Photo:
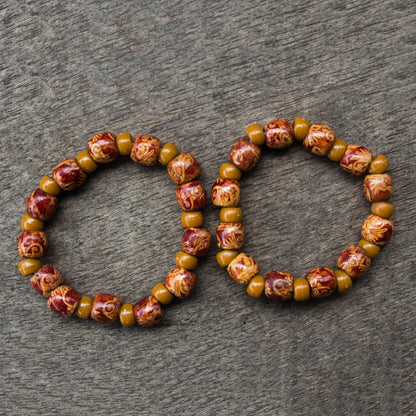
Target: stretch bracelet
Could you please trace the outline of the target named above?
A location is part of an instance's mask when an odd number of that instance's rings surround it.
[[[205,255],[210,247],[210,232],[203,228],[203,215],[200,210],[206,203],[207,197],[203,185],[196,179],[200,172],[200,167],[196,159],[189,153],[179,153],[175,145],[170,142],[163,146],[159,139],[150,135],[140,135],[136,137],[133,145],[131,135],[125,132],[117,135],[105,132],[92,136],[88,141],[88,150],[81,151],[76,158],[66,158],[53,169],[53,178],[46,176],[41,179],[39,187],[30,194],[26,203],[26,213],[21,220],[22,231],[19,236],[17,246],[19,255],[24,258],[18,266],[21,275],[26,276],[32,275],[30,281],[34,289],[48,299],[48,306],[52,311],[65,316],[74,314],[83,319],[91,318],[102,323],[111,323],[119,319],[123,326],[131,326],[136,322],[141,326],[146,327],[154,325],[163,318],[164,312],[161,305],[169,304],[176,297],[182,299],[188,297],[196,285],[197,278],[192,271],[197,265],[198,258]],[[47,239],[43,229],[44,221],[49,219],[55,214],[60,190],[70,191],[82,185],[88,174],[94,172],[100,164],[114,161],[120,155],[125,156],[129,155],[133,161],[143,165],[155,165],[158,161],[167,167],[168,174],[176,185],[176,199],[183,212],[181,216],[181,222],[185,230],[182,237],[182,250],[176,255],[174,268],[169,271],[164,282],[157,283],[152,290],[152,294],[141,299],[135,304],[123,303],[118,296],[108,293],[100,293],[95,295],[94,299],[88,296],[82,296],[75,290],[64,284],[63,277],[54,266],[47,264],[41,266],[40,258],[44,255],[47,247]]]
[[[285,120],[271,120],[263,128],[258,124],[250,125],[246,130],[247,138],[240,138],[233,144],[229,153],[229,163],[222,164],[219,171],[220,177],[213,185],[211,195],[214,205],[221,207],[219,224],[216,231],[217,246],[223,251],[218,252],[216,257],[219,265],[226,268],[230,276],[237,282],[247,286],[247,293],[257,299],[264,293],[266,297],[275,300],[286,300],[293,299],[300,301],[328,296],[336,291],[343,292],[352,287],[352,280],[362,276],[368,269],[372,259],[378,255],[381,247],[388,242],[394,229],[394,225],[390,219],[395,207],[386,201],[391,197],[393,189],[392,180],[389,174],[384,173],[388,167],[388,160],[382,155],[373,158],[371,152],[363,146],[348,143],[335,137],[334,131],[328,126],[317,123],[311,124],[303,118],[296,118],[293,123]],[[281,149],[292,145],[295,140],[301,141],[306,149],[317,155],[326,156],[332,161],[339,162],[342,169],[354,175],[363,175],[368,172],[364,179],[363,187],[365,196],[371,203],[371,213],[364,221],[361,231],[362,238],[357,244],[346,247],[338,258],[335,271],[328,267],[318,267],[308,271],[304,277],[294,279],[291,273],[284,271],[270,271],[264,277],[259,274],[259,266],[256,260],[247,253],[239,252],[243,245],[245,235],[242,223],[242,210],[238,207],[241,191],[239,181],[243,172],[248,172],[258,163],[261,153],[260,147],[265,143],[270,149]]]

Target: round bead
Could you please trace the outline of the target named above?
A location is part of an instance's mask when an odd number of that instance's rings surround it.
[[[259,267],[255,259],[245,253],[240,253],[228,264],[227,269],[230,276],[237,282],[241,284],[247,285],[254,276],[258,274],[259,270]]]
[[[130,133],[128,132],[121,132],[123,133],[119,133],[116,137],[116,145],[119,152],[121,156],[129,156],[132,148],[132,138]],[[131,312],[134,320],[134,316],[132,310],[132,304],[131,307]]]
[[[56,268],[51,265],[44,265],[31,277],[30,282],[33,288],[40,294],[45,297],[49,297],[52,291],[54,290],[63,283],[63,277]]]
[[[106,163],[111,162],[118,158],[119,152],[116,142],[115,134],[108,132],[104,132],[93,135],[88,141],[88,150],[90,155],[95,162],[100,163]]]
[[[238,255],[238,251],[234,250],[222,250],[216,254],[216,258],[217,262],[221,267],[225,267],[228,266],[231,261]]]
[[[157,138],[153,136],[149,135],[140,135],[135,138],[135,141],[130,155],[133,161],[141,164],[150,166],[156,164],[158,160],[161,147],[161,141]]]
[[[133,326],[136,322],[136,321],[132,304],[123,304],[120,309],[119,316],[120,322],[124,327],[128,327]]]
[[[294,280],[294,294],[293,296],[294,300],[299,301],[304,301],[309,299],[310,297],[310,287],[307,279],[303,278],[298,278]]]
[[[287,272],[273,271],[267,273],[265,279],[265,295],[269,298],[275,300],[288,300],[292,298],[294,289],[293,286],[293,275]]]
[[[391,237],[394,230],[394,226],[393,222],[389,220],[373,214],[370,214],[365,220],[362,227],[361,232],[363,238],[367,241],[371,243],[379,245],[383,245],[387,243]]]
[[[19,271],[22,276],[27,276],[34,273],[39,270],[41,266],[41,262],[39,260],[35,259],[30,259],[26,258],[28,259],[24,259],[19,262],[18,267]]]
[[[51,294],[48,300],[48,307],[54,312],[61,315],[66,316],[71,316],[74,312],[80,300],[80,296],[77,291],[65,285],[61,285],[56,288]]]
[[[330,160],[337,162],[341,161],[345,153],[347,147],[347,143],[344,141],[340,139],[336,138],[327,156]]]
[[[181,223],[183,227],[188,228],[192,228],[201,227],[203,224],[203,216],[202,212],[198,211],[195,211],[191,212],[183,212],[181,215]]]
[[[346,291],[352,287],[352,279],[345,271],[338,269],[334,272],[337,282],[337,291],[341,293]]]
[[[179,152],[176,146],[172,143],[166,143],[168,144],[164,145],[160,151],[158,160],[162,165],[166,165],[177,156]]]
[[[362,276],[369,268],[371,263],[371,259],[367,256],[365,252],[360,246],[351,245],[344,249],[338,258],[337,263],[337,267],[347,273],[353,278],[357,278]]]
[[[303,142],[303,146],[314,154],[322,156],[328,154],[335,139],[335,133],[330,127],[323,124],[317,123],[312,123],[309,128],[308,132]]]
[[[200,167],[196,159],[189,153],[182,153],[176,157],[168,163],[167,168],[168,173],[174,183],[178,185],[182,185],[193,180],[200,175]]]
[[[368,172],[371,174],[378,174],[383,173],[387,170],[389,166],[389,162],[385,156],[381,154],[374,158],[369,167]]]
[[[184,268],[188,270],[192,270],[195,269],[198,263],[198,258],[193,255],[186,253],[183,251],[179,251],[176,256],[175,259],[175,264],[180,267]]]
[[[88,174],[93,172],[98,168],[98,164],[94,161],[87,150],[82,150],[77,156],[76,160],[78,165],[84,172]]]
[[[43,222],[35,218],[34,218],[27,214],[26,214],[22,217],[21,222],[21,227],[23,230],[32,231],[41,231],[43,228]]]
[[[151,296],[147,296],[136,303],[133,308],[134,313],[136,321],[140,326],[145,327],[149,327],[155,325],[160,322],[164,315],[163,310],[161,306],[155,297]]]
[[[288,147],[292,144],[294,140],[294,136],[292,124],[286,120],[271,120],[264,126],[264,130],[266,138],[266,145],[270,148],[276,149],[280,149]]]
[[[361,239],[358,244],[359,247],[362,248],[367,256],[368,257],[372,259],[376,257],[377,257],[380,251],[380,246],[377,245],[369,242],[363,239]]]
[[[265,284],[265,279],[264,277],[260,275],[255,275],[251,280],[247,287],[247,293],[251,296],[255,298],[259,298],[262,294],[264,290]]]
[[[197,279],[195,275],[191,272],[183,268],[179,267],[174,267],[168,274],[165,281],[165,285],[170,292],[177,297],[183,299],[189,296],[195,287]]]
[[[21,257],[34,258],[34,259],[43,257],[46,251],[47,247],[47,241],[46,234],[42,231],[23,231],[19,234],[17,245],[18,253]]]
[[[208,252],[210,247],[211,235],[209,231],[205,229],[197,228],[188,228],[183,232],[182,243],[182,251],[188,254],[199,257],[206,255]]]
[[[244,226],[240,223],[219,223],[216,232],[216,241],[219,248],[224,249],[230,250],[234,250],[238,249],[242,247],[244,243]]]
[[[245,138],[239,138],[233,145],[230,150],[229,155],[229,161],[242,171],[250,171],[256,165],[259,160],[261,153],[260,148],[254,144],[249,140]]]
[[[76,308],[75,312],[78,317],[82,319],[88,319],[90,316],[92,308],[93,303],[93,299],[90,297],[85,295],[81,297],[79,302]]]
[[[220,178],[227,179],[239,180],[240,179],[242,175],[242,171],[235,166],[231,163],[223,163],[220,167],[219,174]]]
[[[120,297],[107,293],[100,293],[95,295],[93,302],[91,313],[91,318],[99,322],[106,323],[112,323],[116,321],[119,315],[120,309],[122,303]]]
[[[211,196],[213,204],[217,206],[224,207],[233,207],[237,206],[240,200],[241,189],[238,181],[229,179],[224,179],[220,178],[215,181],[211,191]]]
[[[40,181],[39,185],[39,189],[46,193],[57,196],[60,193],[61,189],[53,178],[46,176],[44,176]]]
[[[311,291],[311,296],[317,298],[325,297],[331,294],[335,291],[337,287],[337,283],[336,278],[333,271],[326,267],[320,267],[309,270],[305,276],[308,281]]]
[[[394,211],[394,207],[395,206],[390,203],[384,202],[373,202],[371,206],[371,212],[374,214],[384,218],[389,218],[393,215]]]
[[[44,192],[39,189],[35,189],[29,196],[26,203],[26,208],[27,214],[34,218],[38,220],[44,221],[50,219],[54,214],[56,210],[58,200],[56,196],[48,194]]]
[[[236,223],[241,222],[242,218],[242,212],[241,208],[231,207],[229,208],[221,208],[220,213],[220,218],[221,222],[228,223]]]
[[[303,118],[299,117],[296,117],[293,123],[293,131],[294,137],[296,140],[303,141],[305,138],[309,129],[310,124],[309,121]]]
[[[259,124],[256,123],[251,125],[246,128],[246,133],[251,142],[257,146],[262,146],[265,140],[265,136],[264,132],[262,128]]]
[[[340,165],[343,170],[354,175],[362,175],[367,171],[372,159],[371,152],[365,147],[360,145],[356,145],[352,144],[347,146],[343,157],[341,160]]]
[[[152,291],[152,295],[162,304],[168,304],[172,301],[174,297],[173,295],[167,288],[163,283],[158,283],[153,287]]]
[[[363,184],[363,188],[364,194],[368,201],[373,202],[387,201],[392,195],[393,191],[393,185],[392,180],[389,174],[370,174],[365,177]]]
[[[62,161],[54,168],[53,172],[53,176],[58,185],[63,189],[67,191],[73,190],[77,188],[83,184],[87,176],[85,172],[79,167],[75,158],[67,158]]]
[[[199,181],[196,180],[191,182],[181,185],[176,188],[176,196],[178,203],[182,210],[187,212],[196,211],[202,208],[206,203],[207,199],[205,189]]]

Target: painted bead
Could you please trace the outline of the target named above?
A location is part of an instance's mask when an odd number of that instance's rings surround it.
[[[152,291],[152,295],[162,304],[168,304],[172,301],[174,297],[173,295],[167,288],[163,283],[158,283],[153,287]]]
[[[358,246],[363,249],[365,253],[370,259],[376,258],[380,251],[380,246],[377,245],[369,242],[363,239],[362,239],[358,242]]]
[[[188,254],[199,257],[206,255],[208,252],[210,247],[211,235],[209,231],[205,229],[197,228],[188,228],[183,232],[182,243],[182,251]]]
[[[22,257],[32,258],[35,259],[43,257],[46,251],[47,247],[47,241],[46,234],[42,231],[22,231],[19,236],[17,244],[18,254]]]
[[[80,299],[75,312],[78,317],[82,319],[87,319],[90,317],[93,303],[93,299],[91,297],[83,295]]]
[[[234,223],[241,222],[242,218],[242,212],[241,208],[231,207],[224,207],[226,208],[221,208],[220,213],[220,220],[221,222],[230,223]]]
[[[378,174],[383,173],[388,169],[389,165],[389,163],[387,159],[384,155],[379,155],[373,159],[369,167],[368,172],[371,174]]]
[[[286,120],[271,120],[264,126],[264,130],[266,138],[266,145],[270,148],[276,149],[280,149],[288,147],[292,144],[294,140],[294,136],[292,124]]]
[[[294,300],[299,301],[304,301],[309,299],[310,297],[310,287],[307,279],[303,278],[298,278],[294,280],[294,294],[293,296]]]
[[[344,271],[339,269],[336,269],[334,273],[337,280],[337,291],[341,293],[346,291],[352,287],[352,280],[350,276]]]
[[[242,171],[236,167],[236,166],[231,163],[224,163],[220,166],[219,173],[220,178],[227,179],[239,180],[240,179],[242,175]]]
[[[27,214],[36,219],[43,221],[50,219],[54,214],[56,210],[58,200],[56,196],[48,194],[44,192],[39,189],[35,189],[29,196],[26,203],[26,208]]]
[[[160,151],[158,160],[162,165],[166,165],[177,156],[179,152],[176,146],[172,143],[168,143],[162,147]]]
[[[45,297],[49,297],[54,289],[63,284],[63,277],[56,268],[51,265],[44,265],[31,277],[30,282],[33,288],[40,294]]]
[[[311,296],[317,298],[325,297],[332,294],[336,290],[337,286],[337,281],[333,271],[326,267],[320,267],[309,270],[306,274],[305,277],[308,281],[311,291]]]
[[[176,157],[168,163],[167,168],[168,173],[174,183],[178,185],[182,185],[193,180],[200,175],[200,167],[196,159],[189,153],[182,153]]]
[[[19,262],[18,267],[19,273],[23,276],[27,276],[35,272],[40,269],[41,265],[40,261],[37,259],[32,259],[26,258],[28,259],[24,259]]]
[[[71,316],[74,312],[80,300],[80,296],[77,291],[66,285],[61,285],[56,288],[51,294],[48,300],[48,307],[54,312],[61,315],[66,316]]]
[[[40,181],[39,185],[39,189],[40,189],[44,192],[53,195],[58,196],[61,190],[61,189],[53,178],[46,176],[44,176]]]
[[[250,171],[256,165],[259,160],[261,153],[260,148],[254,144],[249,140],[245,138],[240,138],[233,144],[230,150],[229,155],[229,161],[242,171]]]
[[[393,191],[393,185],[392,180],[389,174],[369,174],[364,178],[363,186],[364,194],[368,201],[373,202],[377,202],[389,200],[392,195]]]
[[[88,141],[88,149],[89,153],[94,161],[98,163],[106,163],[111,162],[118,158],[119,152],[116,141],[116,138],[114,134],[109,132],[104,132],[93,135]]]
[[[128,132],[121,132],[123,133],[119,133],[116,137],[116,142],[117,148],[121,156],[129,156],[132,148],[132,138],[130,133]]]
[[[234,250],[238,249],[242,247],[244,243],[244,226],[240,223],[219,223],[216,232],[216,241],[219,248],[224,249]]]
[[[133,326],[136,322],[136,320],[134,314],[133,305],[131,304],[123,304],[120,309],[119,316],[120,323],[125,327]]]
[[[63,189],[67,191],[73,190],[82,185],[87,177],[86,173],[79,167],[75,158],[67,158],[62,161],[54,168],[53,172],[53,176],[57,184]]]
[[[191,272],[183,268],[179,267],[174,267],[168,274],[165,281],[165,285],[170,292],[177,297],[183,299],[189,296],[195,287],[197,279],[195,275]]]
[[[309,121],[303,118],[299,117],[296,117],[293,123],[293,129],[294,137],[296,140],[303,141],[305,138],[309,129],[310,124]]]
[[[338,258],[337,263],[337,267],[347,273],[353,278],[357,278],[362,276],[369,268],[371,263],[371,259],[367,256],[364,250],[358,246],[350,245],[344,249]]]
[[[21,227],[23,230],[32,231],[40,231],[42,230],[44,225],[43,222],[27,214],[26,214],[22,217],[21,222]]]
[[[323,124],[317,123],[312,123],[309,128],[308,132],[303,142],[303,146],[314,154],[322,156],[326,155],[330,150],[335,139],[335,133],[330,127]]]
[[[217,262],[221,267],[225,267],[228,266],[231,261],[238,255],[238,251],[234,250],[222,250],[216,254],[216,258]]]
[[[345,153],[346,147],[347,149],[347,143],[344,141],[340,139],[336,138],[328,154],[327,155],[328,158],[333,161],[338,162],[342,159]]]
[[[393,215],[394,211],[394,205],[386,202],[373,202],[371,206],[371,212],[374,214],[384,218],[389,218]]]
[[[257,146],[262,146],[265,140],[265,136],[264,132],[262,128],[259,124],[256,123],[251,125],[246,128],[246,133],[251,142]]]
[[[260,298],[264,290],[265,284],[265,279],[264,277],[260,275],[255,275],[251,280],[247,287],[247,293],[251,296],[255,298]]]
[[[99,322],[106,323],[112,323],[116,321],[119,315],[121,305],[122,305],[121,299],[117,296],[107,293],[100,293],[95,295],[93,302],[91,313],[91,318]]]
[[[140,135],[135,138],[133,147],[130,155],[133,161],[141,164],[150,166],[156,164],[158,160],[161,147],[161,141],[157,138],[153,136],[149,135]]]
[[[269,298],[275,300],[282,300],[282,301],[291,299],[293,297],[294,287],[294,280],[293,275],[287,272],[273,271],[267,273],[265,279],[265,295]]]
[[[83,150],[77,155],[76,160],[78,165],[86,174],[94,172],[98,167],[98,164],[93,160],[88,151],[89,150]]]
[[[160,322],[163,317],[164,313],[162,308],[158,301],[152,296],[147,296],[136,303],[133,308],[134,313],[136,321],[140,326],[145,327],[149,327],[155,325]]]
[[[361,232],[363,238],[367,241],[371,243],[379,245],[383,245],[387,243],[391,237],[394,230],[394,226],[393,222],[389,220],[373,214],[370,214],[365,220],[362,227]]]
[[[220,178],[215,181],[211,191],[211,196],[213,204],[217,206],[224,207],[233,207],[237,206],[240,200],[241,191],[240,186],[238,181],[229,179],[224,179]]]
[[[356,145],[352,144],[347,147],[343,157],[341,160],[340,165],[343,170],[354,175],[362,175],[367,171],[370,164],[372,160],[372,156],[370,151],[365,147],[360,145]]]
[[[247,285],[254,276],[258,274],[260,268],[254,258],[245,253],[240,253],[231,261],[227,267],[227,270],[230,276],[237,282],[241,284]]]
[[[188,270],[192,270],[195,269],[198,263],[198,258],[193,255],[185,253],[186,252],[180,251],[176,254],[175,260],[175,264],[180,267],[184,268]]]
[[[182,210],[188,212],[192,211],[196,211],[202,208],[206,203],[207,199],[205,189],[199,181],[195,180],[196,181],[189,182],[179,186],[176,189],[176,196],[178,203]]]

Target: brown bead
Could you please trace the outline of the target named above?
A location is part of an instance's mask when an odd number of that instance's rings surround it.
[[[307,272],[305,277],[308,281],[311,291],[311,296],[317,298],[325,297],[331,294],[335,291],[337,287],[337,283],[336,278],[333,271],[326,267],[318,267],[311,270]]]
[[[304,301],[309,299],[310,297],[310,287],[307,279],[303,278],[298,278],[294,280],[294,294],[293,296],[294,300],[299,301]]]
[[[308,132],[303,142],[303,146],[314,154],[322,156],[328,154],[335,139],[335,134],[333,130],[329,127],[323,124],[317,123],[312,123],[309,128]]]
[[[221,267],[225,267],[228,266],[231,261],[238,255],[238,251],[234,250],[222,250],[216,254],[216,258],[217,262]]]
[[[85,172],[79,167],[75,158],[67,158],[62,161],[54,168],[53,172],[53,176],[58,185],[63,189],[67,191],[73,190],[77,188],[83,184],[87,176]]]
[[[44,192],[39,189],[35,189],[29,196],[26,203],[26,208],[27,214],[34,218],[38,220],[44,221],[50,219],[54,214],[56,210],[58,200],[56,196],[48,194]]]
[[[352,145],[347,146],[346,150],[340,164],[343,170],[354,175],[362,175],[367,171],[372,159],[371,152],[365,147],[360,145],[356,145],[352,144]]]
[[[272,271],[267,273],[265,279],[265,295],[269,298],[275,300],[283,300],[281,301],[292,299],[294,290],[293,281],[294,283],[293,275],[287,272]]]
[[[98,168],[98,164],[94,161],[87,150],[82,150],[77,156],[76,160],[78,165],[84,172],[88,174],[93,172]]]
[[[46,193],[57,196],[60,193],[61,189],[53,178],[46,176],[44,176],[40,181],[39,185],[39,189]]]
[[[34,273],[39,270],[41,266],[41,262],[39,260],[35,259],[24,259],[19,262],[18,267],[19,271],[22,276],[27,276]]]
[[[220,178],[227,179],[239,180],[240,179],[242,175],[242,171],[236,167],[236,166],[231,163],[224,163],[220,166],[219,173]]]
[[[176,146],[172,143],[168,143],[162,147],[160,151],[158,160],[162,165],[166,165],[177,156],[179,152]]]
[[[256,261],[250,256],[245,253],[240,253],[231,261],[227,267],[227,270],[230,276],[237,282],[241,284],[247,285],[254,276],[258,274],[259,270],[259,267]]]
[[[242,247],[244,243],[244,226],[240,223],[219,223],[216,232],[216,241],[219,248],[224,249],[228,249],[233,250],[238,249]]]
[[[389,174],[369,174],[364,178],[363,186],[364,194],[368,201],[373,202],[377,202],[389,200],[392,195],[393,191],[393,185],[392,180]]]
[[[83,295],[80,299],[75,312],[78,317],[82,319],[88,319],[90,316],[92,308],[93,303],[93,299],[91,297]]]
[[[286,120],[271,120],[264,126],[264,130],[266,138],[266,145],[270,148],[276,149],[280,149],[288,147],[292,144],[294,140],[294,136],[292,124]]]
[[[17,246],[18,252],[21,257],[34,258],[39,258],[43,257],[46,251],[47,247],[47,241],[46,234],[42,231],[22,231],[18,238]]]
[[[337,281],[337,291],[341,293],[346,291],[352,287],[352,280],[350,276],[345,272],[343,270],[337,269],[334,273],[335,276]]]
[[[371,259],[367,256],[365,252],[360,246],[351,245],[344,249],[338,258],[337,263],[337,267],[342,270],[349,274],[353,278],[357,278],[362,276],[369,268],[371,263]]]
[[[125,327],[129,327],[135,325],[136,321],[132,304],[123,304],[120,309],[119,316],[120,323]]]
[[[182,153],[174,158],[167,166],[167,170],[169,175],[175,184],[182,185],[193,180],[200,175],[200,167],[196,159],[189,153]]]
[[[362,227],[361,232],[363,238],[367,241],[371,243],[379,245],[383,245],[387,243],[391,237],[394,230],[394,226],[393,222],[389,220],[373,214],[370,214],[365,220]]]
[[[54,312],[61,315],[66,316],[71,316],[74,312],[80,300],[80,296],[77,291],[66,285],[61,285],[56,288],[51,294],[48,300],[48,307]]]
[[[149,135],[140,135],[135,138],[135,141],[130,155],[133,161],[141,164],[150,166],[156,164],[158,160],[161,147],[161,141],[157,138],[153,136]]]
[[[381,154],[374,158],[369,167],[368,172],[371,174],[379,174],[383,173],[388,169],[389,165],[389,163],[387,159],[384,155]]]
[[[119,133],[116,137],[116,142],[117,148],[121,156],[129,156],[132,148],[132,138],[130,133],[128,132],[121,132],[123,133]],[[133,313],[131,309],[132,315]]]
[[[199,228],[188,228],[183,232],[182,243],[182,251],[186,253],[194,256],[201,257],[207,254],[210,248],[211,236],[210,231],[205,229]]]
[[[333,161],[338,162],[342,159],[345,153],[347,147],[347,143],[344,141],[340,139],[336,138],[328,154],[327,155],[328,158]]]
[[[241,208],[231,207],[227,207],[225,208],[221,208],[220,213],[220,220],[221,222],[230,223],[234,223],[241,222],[242,218],[242,212]]]
[[[249,140],[245,138],[239,138],[233,145],[230,150],[229,155],[229,161],[242,171],[250,171],[256,165],[259,160],[261,153],[260,148],[254,144]]]
[[[293,129],[294,137],[296,140],[303,141],[305,138],[309,129],[310,124],[308,120],[307,120],[303,118],[299,117],[295,119],[293,123]]]
[[[134,314],[137,322],[140,326],[145,327],[149,327],[155,325],[162,320],[164,313],[162,308],[158,301],[152,296],[147,296],[136,303],[133,308]]]
[[[27,214],[26,214],[22,217],[21,222],[21,227],[23,230],[32,231],[40,231],[42,230],[44,225],[43,222],[35,218],[34,218]]]
[[[117,296],[107,293],[100,293],[95,295],[93,302],[91,313],[91,318],[99,322],[106,323],[112,323],[116,321],[119,315],[121,305],[122,305],[121,299]]]
[[[264,132],[262,128],[259,124],[256,123],[251,125],[246,128],[246,133],[251,142],[257,146],[262,146],[265,140],[265,136]]]
[[[186,253],[183,251],[179,251],[176,256],[175,259],[175,264],[180,267],[184,268],[188,270],[192,270],[195,269],[198,263],[198,258],[193,255]]]
[[[206,203],[207,198],[205,190],[203,186],[199,181],[196,180],[191,182],[181,185],[176,188],[176,196],[178,203],[182,210],[188,212],[192,211],[196,211],[202,208]]]
[[[181,214],[181,222],[182,226],[186,228],[190,228],[201,227],[203,224],[203,216],[202,212],[198,211],[194,211],[190,212],[185,212]]]
[[[377,245],[369,242],[363,239],[361,239],[358,244],[359,247],[362,248],[367,256],[372,259],[376,257],[379,253],[380,251],[380,246]]]
[[[241,189],[238,181],[229,179],[224,179],[220,178],[215,181],[211,191],[211,196],[213,204],[217,206],[224,207],[233,207],[237,206],[240,200]]]
[[[88,150],[90,155],[95,162],[100,163],[106,163],[111,162],[118,158],[119,152],[116,141],[116,138],[114,134],[109,132],[104,132],[93,135],[88,141]]]
[[[174,297],[173,295],[167,288],[163,283],[158,283],[153,287],[152,291],[152,295],[162,304],[168,304],[172,301]]]
[[[31,277],[30,282],[33,288],[40,294],[45,297],[49,297],[52,291],[62,284],[63,284],[63,277],[56,268],[51,265],[44,265]]]
[[[191,272],[183,268],[179,267],[174,267],[168,274],[165,281],[165,285],[170,292],[177,297],[183,299],[189,296],[195,287],[197,279],[195,275]]]
[[[256,298],[260,297],[264,290],[265,284],[265,279],[264,277],[260,275],[255,275],[251,280],[247,287],[247,293],[251,296]]]
[[[390,203],[384,202],[373,202],[371,206],[371,212],[374,214],[384,218],[389,218],[393,215],[394,211],[394,207],[395,206]]]

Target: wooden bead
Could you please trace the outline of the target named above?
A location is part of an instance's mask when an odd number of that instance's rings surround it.
[[[168,143],[162,147],[160,151],[158,160],[162,165],[166,165],[172,160],[179,154],[179,152],[176,146],[172,143]]]
[[[335,139],[335,134],[333,130],[329,127],[323,124],[317,123],[312,123],[309,128],[308,132],[303,142],[303,146],[314,154],[322,156],[328,154]]]
[[[371,212],[376,215],[385,218],[389,218],[393,215],[394,211],[394,205],[390,203],[384,202],[373,202],[371,206]]]
[[[153,136],[149,135],[140,135],[135,138],[133,147],[130,154],[132,160],[138,163],[149,166],[156,164],[158,160],[161,147],[161,141],[157,138]]]
[[[56,288],[51,294],[48,300],[48,307],[54,312],[61,315],[66,316],[71,316],[75,311],[80,299],[80,296],[77,291],[66,285],[61,285]]]
[[[370,151],[365,147],[360,145],[356,145],[352,144],[347,146],[343,157],[340,162],[340,165],[343,170],[354,175],[362,175],[367,171],[370,164],[372,160],[372,156]]]
[[[167,168],[168,173],[174,183],[178,185],[182,185],[193,180],[200,175],[200,167],[196,159],[189,153],[181,153],[168,163]]]
[[[121,132],[123,133],[119,133],[116,137],[116,145],[119,152],[121,156],[129,156],[132,148],[132,138],[130,133],[128,132]],[[132,304],[131,307],[131,311],[133,319],[134,319],[134,317],[132,309]]]
[[[271,120],[264,126],[264,130],[266,138],[266,145],[270,148],[276,149],[280,149],[288,147],[292,144],[294,140],[294,136],[292,124],[286,120]]]
[[[175,264],[180,267],[184,268],[188,270],[192,270],[195,269],[198,263],[198,258],[193,255],[186,253],[183,251],[179,251],[176,256],[175,259]]]
[[[112,323],[116,321],[119,315],[120,309],[122,303],[120,298],[115,295],[107,293],[100,293],[95,295],[93,302],[91,313],[91,318],[99,322],[106,323]]]
[[[358,244],[359,247],[362,248],[367,256],[368,257],[372,259],[376,257],[377,257],[380,251],[380,246],[377,245],[369,242],[363,239],[361,239]]]
[[[305,278],[298,278],[294,280],[294,294],[293,296],[294,300],[299,301],[304,301],[309,299],[310,297],[310,287],[307,279]]]
[[[337,162],[341,161],[345,153],[347,147],[347,143],[344,141],[340,139],[336,138],[327,156],[330,160]]]
[[[28,231],[24,230],[19,235],[17,244],[18,254],[22,257],[32,258],[35,259],[43,257],[46,251],[47,247],[47,241],[46,234],[42,231]]]
[[[275,300],[288,300],[292,298],[294,290],[293,283],[294,282],[293,275],[287,272],[273,271],[267,273],[265,279],[265,295],[269,298]]]
[[[125,327],[129,327],[134,325],[136,323],[136,319],[134,314],[133,305],[131,304],[123,304],[120,309],[119,316],[120,323]]]
[[[352,279],[345,271],[338,269],[334,272],[337,282],[337,291],[341,293],[346,291],[352,287]]]
[[[260,268],[254,258],[245,253],[240,253],[228,264],[227,269],[230,276],[237,282],[241,284],[247,285],[254,276],[258,274]]]
[[[231,261],[238,255],[238,251],[234,250],[222,250],[216,254],[216,258],[217,262],[221,267],[225,267],[228,266]]]
[[[92,308],[93,303],[93,299],[90,297],[85,295],[81,297],[79,302],[76,308],[75,312],[78,317],[82,319],[88,319],[90,316]]]
[[[224,249],[230,250],[234,250],[238,249],[242,247],[244,243],[244,226],[240,223],[219,223],[216,232],[216,241],[219,248]]]
[[[53,172],[53,176],[57,184],[63,189],[67,191],[73,190],[77,188],[83,184],[87,176],[85,172],[79,167],[75,158],[67,158],[62,161],[54,168]]]
[[[39,189],[46,193],[57,196],[60,193],[61,189],[58,185],[54,179],[48,176],[44,176],[40,181],[39,185]]]
[[[381,154],[374,158],[370,164],[368,171],[371,174],[379,174],[383,173],[388,169],[389,165],[389,163],[387,159],[384,155]]]
[[[387,243],[391,237],[394,230],[394,226],[393,222],[389,220],[373,214],[370,214],[365,220],[362,227],[361,232],[362,237],[367,241],[371,243],[379,245],[383,245]]]
[[[51,265],[44,265],[31,277],[30,282],[33,288],[40,294],[45,297],[49,297],[54,289],[63,284],[63,277],[56,268]]]
[[[42,230],[44,225],[43,222],[27,214],[26,214],[22,217],[21,222],[21,227],[23,230],[32,231],[40,231]]]
[[[191,182],[181,185],[176,188],[176,198],[178,203],[182,210],[187,212],[196,211],[202,208],[206,203],[207,199],[205,189],[199,181],[196,180]]]
[[[93,172],[98,168],[98,164],[94,161],[87,150],[82,150],[77,156],[76,160],[78,165],[84,172],[88,174]]]
[[[26,203],[26,210],[28,215],[38,220],[43,221],[50,219],[54,214],[56,210],[58,200],[56,196],[48,194],[44,192],[39,189],[35,189],[29,196]]]
[[[181,223],[183,227],[188,228],[194,228],[201,227],[203,224],[203,215],[201,211],[192,211],[190,212],[183,212],[181,215]]]
[[[260,275],[255,275],[251,280],[247,287],[247,293],[251,296],[255,298],[260,298],[264,290],[265,284],[265,279],[264,277]]]
[[[305,277],[308,281],[311,291],[311,296],[317,298],[328,296],[334,292],[337,287],[337,283],[336,278],[333,271],[326,267],[318,267],[308,271]]]
[[[35,259],[31,259],[27,258],[28,259],[24,259],[19,262],[18,267],[19,271],[22,276],[27,276],[34,273],[39,270],[41,266],[41,262],[39,260]]]
[[[241,191],[240,186],[238,181],[229,179],[224,179],[220,178],[215,181],[211,191],[211,196],[213,204],[217,206],[224,207],[233,207],[237,206],[240,200]]]
[[[211,235],[209,231],[205,229],[199,228],[188,228],[183,232],[182,243],[182,251],[188,254],[199,257],[206,255],[210,249]]]
[[[152,291],[152,295],[157,299],[159,303],[164,304],[168,304],[172,301],[174,297],[173,295],[167,288],[163,283],[158,283],[153,287]]]
[[[338,258],[337,263],[337,267],[347,273],[353,278],[357,278],[362,276],[369,268],[371,264],[371,259],[367,256],[365,252],[360,246],[351,245],[344,249]]]
[[[108,132],[104,132],[93,135],[88,141],[88,150],[90,155],[95,162],[100,163],[106,163],[111,162],[118,158],[119,152],[116,142],[116,138],[114,133]]]
[[[229,155],[229,161],[233,164],[239,169],[246,172],[251,170],[256,165],[260,158],[261,152],[260,148],[254,144],[249,140],[245,138],[240,138],[233,144],[230,150]]]
[[[197,279],[195,275],[191,272],[183,268],[177,266],[168,273],[165,281],[165,285],[168,290],[174,295],[179,298],[183,299],[189,296],[195,287]]]
[[[262,146],[265,141],[265,136],[264,132],[262,128],[259,124],[256,123],[251,125],[246,128],[246,133],[251,142],[257,146]]]
[[[310,124],[309,121],[303,118],[299,117],[296,117],[293,123],[293,131],[294,137],[296,140],[303,141],[305,138],[309,129]]]
[[[236,166],[231,163],[223,163],[220,167],[219,174],[220,178],[227,179],[238,180],[240,179],[242,175],[242,171],[236,167]]]
[[[229,208],[221,208],[220,213],[220,221],[224,223],[236,223],[241,222],[242,218],[242,212],[241,208],[231,207],[227,207]]]
[[[145,327],[149,327],[155,325],[162,320],[164,314],[163,310],[161,306],[155,297],[151,296],[147,296],[136,303],[133,307],[133,309],[136,321],[140,326]]]
[[[373,202],[379,202],[388,200],[392,196],[393,190],[393,185],[392,180],[389,174],[370,174],[365,177],[363,184],[363,188],[364,194],[368,201]]]

